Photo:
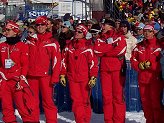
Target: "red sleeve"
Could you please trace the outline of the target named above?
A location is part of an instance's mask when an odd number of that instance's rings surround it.
[[[112,48],[109,52],[105,53],[105,56],[112,56],[113,57],[124,56],[126,51],[126,42],[124,37],[118,37],[114,43],[112,45],[113,47]]]
[[[22,75],[26,76],[27,74],[28,69],[29,59],[28,52],[29,54],[29,48],[27,44],[22,43],[21,54],[20,59],[21,69],[22,67],[21,71],[21,75]]]
[[[61,70],[60,75],[66,75],[67,71],[67,48],[68,50],[67,46],[62,52],[62,57],[61,66]]]
[[[55,42],[51,44],[54,46],[52,51],[53,51],[51,55],[52,55],[52,72],[53,70],[52,75],[51,82],[55,83],[53,82],[59,82],[59,78],[61,65],[61,55],[59,43],[56,41]]]
[[[101,57],[102,56],[106,53],[112,50],[113,48],[112,44],[108,44],[104,41],[101,39],[97,39],[94,46],[94,52],[97,56]]]
[[[87,50],[91,52],[88,52],[88,57],[89,71],[90,77],[95,76],[93,77],[97,77],[98,73],[98,59],[95,54],[94,55],[93,49],[92,50],[91,48]]]
[[[134,50],[132,51],[132,55],[131,60],[130,58],[132,69],[133,67],[136,71],[140,71],[140,70],[138,66],[139,62],[138,59],[139,55],[138,57],[139,53],[138,55],[138,47],[134,48]]]

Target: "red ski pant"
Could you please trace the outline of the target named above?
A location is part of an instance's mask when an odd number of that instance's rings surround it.
[[[101,79],[102,93],[103,99],[103,103],[104,119],[105,123],[125,123],[125,117],[126,107],[124,97],[123,88],[124,82],[121,76],[120,75],[120,71],[107,72],[101,71],[100,74]]]
[[[2,84],[2,89],[1,87],[2,95],[2,107],[3,121],[6,123],[11,123],[9,122],[16,123],[16,116],[14,114],[15,110],[13,106],[13,100],[15,105],[18,110],[19,114],[20,114],[23,121],[24,122],[39,122],[39,121],[36,116],[35,112],[29,113],[27,109],[24,104],[22,96],[23,92],[21,91],[16,91],[16,81],[12,80],[8,81],[4,81]]]
[[[54,103],[53,96],[53,87],[50,83],[50,76],[42,77],[30,77],[32,76],[28,77],[28,81],[31,88],[34,92],[35,97],[37,101],[37,113],[36,111],[37,115],[38,119],[39,119],[40,112],[39,107],[39,92],[41,92],[42,99],[44,112],[45,114],[46,119],[46,123],[57,123],[57,109]]]
[[[76,123],[90,123],[91,116],[91,112],[90,97],[90,90],[88,86],[88,81],[77,82],[69,81],[70,95],[73,102],[72,103],[72,110],[74,114]]]
[[[162,123],[162,109],[160,101],[161,97],[162,89],[162,82],[158,81],[150,82],[150,84],[144,84],[140,83],[140,80],[139,83],[139,87],[140,93],[142,104],[144,115],[146,119],[146,123]]]

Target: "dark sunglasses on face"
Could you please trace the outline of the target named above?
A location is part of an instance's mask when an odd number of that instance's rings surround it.
[[[90,33],[93,35],[97,35],[99,33]]]
[[[61,26],[61,28],[66,28],[66,26]]]
[[[80,31],[75,31],[78,33],[83,33]]]
[[[36,24],[36,26],[44,26],[46,24]]]
[[[34,32],[29,31],[26,33],[32,34]]]
[[[6,27],[5,31],[11,31],[13,29],[7,29]]]

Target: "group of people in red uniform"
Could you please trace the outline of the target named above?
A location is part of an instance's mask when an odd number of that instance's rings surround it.
[[[20,41],[19,31],[20,32],[19,26],[15,22],[11,21],[8,22],[5,28],[6,41],[0,44],[0,64],[1,94],[3,121],[6,123],[17,123],[14,113],[13,101],[21,116],[24,123],[39,123],[39,117],[40,113],[39,108],[39,92],[41,92],[43,107],[46,119],[46,123],[57,123],[57,109],[53,101],[53,85],[59,81],[64,87],[68,82],[72,104],[72,110],[74,114],[76,123],[90,123],[92,110],[90,100],[91,90],[95,85],[98,72],[100,68],[100,74],[103,102],[104,119],[105,123],[125,123],[126,108],[124,96],[124,91],[125,79],[122,73],[127,45],[124,35],[120,32],[116,31],[114,21],[110,19],[103,19],[101,23],[101,28],[98,29],[93,26],[90,30],[94,38],[94,42],[90,40],[86,39],[89,29],[83,24],[78,24],[75,30],[74,37],[67,42],[63,50],[61,52],[58,41],[53,37],[51,32],[47,31],[47,25],[48,19],[44,16],[40,16],[35,19],[36,32],[36,36],[29,38],[26,43]],[[145,39],[134,48],[132,52],[132,56],[130,60],[134,69],[138,71],[139,85],[143,109],[146,120],[146,123],[163,123],[162,114],[164,114],[161,107],[160,100],[163,84],[160,79],[160,52],[162,49],[154,35],[154,30],[153,26],[147,24],[144,28],[144,35]]]

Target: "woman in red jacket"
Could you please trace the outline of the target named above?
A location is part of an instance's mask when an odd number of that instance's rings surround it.
[[[144,115],[146,119],[146,123],[162,123],[162,119],[161,115],[162,113],[160,101],[160,97],[162,90],[162,83],[160,79],[160,73],[161,69],[160,64],[160,57],[161,47],[158,43],[156,38],[154,35],[154,28],[150,25],[146,25],[144,28],[144,35],[145,39],[137,45],[137,46],[133,51],[132,57],[131,59],[132,67],[134,67],[134,69],[138,71],[138,75],[139,89],[141,97],[142,105],[144,113]]]
[[[24,92],[22,91],[23,87],[24,84],[22,82],[26,81],[26,77],[28,69],[28,45],[27,45],[20,41],[19,33],[20,31],[19,27],[15,22],[11,21],[7,23],[6,28],[6,42],[0,44],[0,71],[2,82],[2,107],[3,121],[6,123],[16,123],[16,116],[14,115],[14,111],[13,102],[13,100],[21,116],[24,123],[38,123],[39,121],[35,116],[34,112],[28,109],[27,105],[25,105],[24,98],[23,99]]]
[[[90,123],[91,115],[90,95],[90,87],[93,87],[96,81],[96,79],[98,71],[98,62],[93,52],[92,47],[88,46],[85,37],[88,31],[86,27],[81,24],[76,27],[76,33],[74,38],[66,47],[63,52],[62,64],[62,68],[60,82],[66,87],[66,83],[65,76],[67,76],[69,82],[70,94],[72,101],[73,101],[72,106],[72,110],[74,113],[76,123]]]

